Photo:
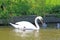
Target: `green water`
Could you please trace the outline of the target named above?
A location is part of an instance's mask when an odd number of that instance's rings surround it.
[[[41,29],[37,32],[36,30],[32,31],[28,30],[30,31],[21,31],[17,29],[11,28],[0,28],[0,40],[60,40],[60,30],[58,29]]]

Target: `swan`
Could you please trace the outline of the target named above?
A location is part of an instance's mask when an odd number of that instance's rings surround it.
[[[39,25],[38,24],[37,20],[40,20],[43,25],[43,20],[42,22],[43,18],[41,16],[37,16],[35,19],[35,24],[34,26],[31,22],[25,21],[16,22],[15,24],[11,23],[9,24],[11,25],[15,28],[21,29],[25,29],[29,30],[32,29],[32,30],[36,29],[40,29]]]

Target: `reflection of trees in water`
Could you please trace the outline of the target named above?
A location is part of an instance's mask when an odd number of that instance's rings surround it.
[[[26,39],[31,40],[33,39],[34,40],[39,40],[39,30],[25,30],[25,31],[17,29],[14,29],[15,33],[16,31],[17,36],[19,36],[23,39],[21,40],[28,40]]]

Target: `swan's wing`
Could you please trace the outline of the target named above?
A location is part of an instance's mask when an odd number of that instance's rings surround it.
[[[22,22],[17,22],[14,24],[18,24],[24,27],[29,28],[35,28],[35,26],[31,23],[27,21],[20,21]]]

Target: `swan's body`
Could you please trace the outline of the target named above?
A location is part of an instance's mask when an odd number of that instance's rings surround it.
[[[43,22],[41,21],[43,19],[41,16],[39,16],[35,18],[35,25],[33,25],[33,24],[27,21],[16,22],[15,24],[10,23],[12,26],[16,28],[19,28],[19,29],[27,29],[30,30],[30,29],[40,29],[38,24],[37,21],[39,19],[41,22]],[[36,25],[36,26],[35,26]]]

